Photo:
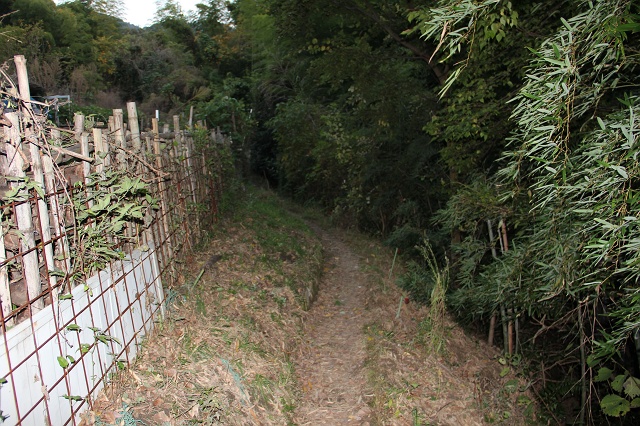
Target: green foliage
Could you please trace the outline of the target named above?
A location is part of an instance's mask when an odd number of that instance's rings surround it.
[[[459,259],[456,278],[461,285],[450,296],[451,306],[470,319],[487,318],[502,305],[511,307],[524,318],[549,324],[537,333],[553,330],[568,341],[576,330],[568,320],[579,303],[586,303],[591,316],[585,322],[592,324],[585,345],[591,366],[604,365],[613,361],[623,363],[622,353],[624,345],[640,324],[638,307],[637,228],[638,206],[636,202],[638,115],[637,82],[633,82],[638,64],[637,40],[627,37],[633,21],[630,1],[576,2],[577,6],[538,47],[530,49],[531,58],[525,75],[512,80],[520,87],[511,105],[513,126],[495,183],[461,187],[437,216],[438,222],[445,230],[462,232],[460,242],[451,248]],[[497,221],[502,216],[506,221],[510,249],[497,259],[489,255],[487,220]],[[464,96],[465,73],[474,73],[474,59],[492,48],[489,43],[467,56],[465,72],[454,76],[447,99]],[[600,404],[605,414],[619,416],[632,413],[630,395],[609,395]],[[443,31],[445,42],[461,50],[471,29],[462,20]],[[441,32],[445,22],[456,22],[454,16],[480,20],[489,12],[462,8],[458,10],[449,9],[451,21],[433,18]],[[460,161],[470,146],[457,145],[454,133],[446,149],[452,146],[463,151],[443,152],[459,170],[465,172]],[[567,359],[568,349],[558,349],[545,353],[547,358]],[[603,308],[607,311],[607,321],[597,320]],[[464,30],[450,38],[447,32],[456,28]],[[477,5],[498,6],[505,2],[485,2]],[[523,7],[524,12],[541,10]],[[470,171],[478,166],[468,162]]]
[[[127,226],[132,226],[137,223],[142,224],[147,209],[156,208],[156,202],[150,195],[147,189],[147,185],[138,178],[131,178],[122,172],[111,170],[101,174],[94,174],[89,177],[89,184],[84,187],[79,185],[73,195],[73,205],[75,221],[74,237],[75,241],[71,246],[71,257],[74,261],[69,277],[72,282],[85,279],[103,268],[112,261],[124,258],[124,252],[114,249],[114,238],[124,242],[132,237],[127,237],[126,230]]]
[[[632,376],[627,372],[617,375],[611,370],[603,366],[594,379],[594,382],[608,382],[610,388],[614,393],[607,394],[601,399],[600,404],[601,409],[607,416],[616,417],[625,416],[633,409],[640,408],[640,379]]]
[[[420,263],[413,261],[407,265],[407,270],[403,275],[398,278],[398,286],[409,293],[411,299],[419,303],[427,305],[430,300],[434,285],[433,280],[433,275],[428,273]]]
[[[448,77],[440,92],[441,97],[450,89],[455,81],[461,76],[464,69],[469,63],[474,46],[481,49],[487,46],[491,46],[490,41],[494,39],[499,42],[506,38],[508,29],[518,25],[518,12],[514,9],[511,1],[493,0],[486,0],[478,2],[467,0],[459,2],[453,2],[446,0],[440,0],[436,6],[414,10],[408,13],[408,19],[417,24],[405,34],[420,32],[423,37],[438,43],[432,56],[436,56],[440,50],[444,50],[441,61],[445,62],[462,54],[467,56],[465,60],[459,62],[456,69]]]
[[[427,240],[420,248],[421,253],[426,262],[432,277],[433,287],[431,294],[430,301],[429,319],[431,324],[431,344],[432,348],[435,353],[443,353],[445,349],[446,338],[445,334],[446,328],[446,307],[445,302],[446,294],[449,284],[449,265],[446,259],[444,267],[440,267],[433,251]]]

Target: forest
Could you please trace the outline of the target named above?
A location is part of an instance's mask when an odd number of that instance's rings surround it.
[[[122,21],[122,1],[78,0],[56,4],[51,0],[0,0],[0,59],[10,70],[10,58],[19,53],[28,59],[33,98],[69,94],[73,104],[61,106],[63,122],[77,111],[98,116],[126,101],[137,101],[142,114],[151,115],[155,109],[175,115],[194,105],[197,119],[232,136],[238,164],[245,176],[261,177],[286,197],[322,208],[338,224],[376,235],[410,264],[399,285],[417,302],[428,304],[435,287],[425,254],[431,246],[441,268],[450,270],[446,308],[471,332],[503,348],[505,363],[521,370],[547,411],[559,413],[574,402],[575,424],[636,424],[640,416],[640,220],[640,3],[629,0],[422,0],[208,0],[187,15],[174,0],[159,1],[153,26],[139,28]]]

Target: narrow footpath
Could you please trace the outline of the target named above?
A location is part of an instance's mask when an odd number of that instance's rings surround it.
[[[335,230],[328,231],[315,228],[321,239],[325,252],[326,265],[318,298],[307,315],[304,328],[304,341],[295,360],[298,379],[303,391],[302,399],[297,411],[296,425],[369,425],[371,412],[367,402],[366,380],[364,366],[366,355],[364,325],[371,322],[370,312],[365,309],[367,294],[366,275],[362,272],[359,257],[341,241]]]

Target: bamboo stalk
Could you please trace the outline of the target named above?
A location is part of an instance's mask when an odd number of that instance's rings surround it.
[[[21,234],[21,246],[23,273],[26,284],[28,299],[34,301],[30,305],[33,314],[44,307],[44,301],[40,298],[41,290],[41,285],[39,271],[39,265],[33,226],[31,205],[29,201],[24,201],[15,206],[17,227]],[[14,112],[10,113],[5,113],[5,117],[13,124],[9,131],[11,141],[6,144],[9,174],[21,178],[26,178],[23,156],[18,153],[22,148],[22,144],[20,130],[20,122],[17,113]],[[21,190],[21,195],[28,199],[31,197],[27,192]],[[12,188],[19,188],[19,182],[11,182]]]
[[[31,161],[31,168],[34,181],[40,185],[43,191],[45,191],[45,181],[41,154],[40,145],[35,143],[39,135],[35,134],[31,125],[31,121],[35,116],[31,107],[31,99],[26,62],[23,56],[19,55],[14,58],[15,61],[20,95],[23,104],[23,127],[26,140],[31,142],[29,145]],[[55,270],[53,248],[48,207],[46,201],[42,198],[38,197],[36,202],[42,243],[43,247],[43,254],[47,271]],[[57,283],[57,278],[53,275],[47,273],[49,284],[49,291],[52,297],[52,301],[55,302],[57,298],[54,290]]]
[[[87,161],[82,163],[83,178],[84,184],[87,189],[91,185],[91,181],[90,177],[91,173],[91,166]],[[89,135],[86,133],[82,133],[81,138],[81,151],[83,155],[88,157],[90,156],[89,147]],[[94,203],[92,199],[88,199],[88,207],[91,208],[93,207]]]
[[[490,245],[492,256],[496,261],[498,257],[497,255],[497,251],[494,243],[495,239],[492,226],[492,221],[489,219],[487,219],[487,224],[490,241]],[[497,319],[497,313],[493,312],[490,320],[489,331],[487,341],[488,345],[493,345],[494,338],[495,334],[495,327]]]
[[[186,201],[185,188],[183,188],[183,182],[188,176],[188,171],[182,158],[184,153],[183,138],[182,132],[180,130],[180,123],[178,114],[173,116],[174,141],[172,153],[176,170],[176,177],[178,196],[183,217],[188,217],[188,211]],[[183,229],[185,233],[186,242],[191,249],[191,228],[189,225],[188,221],[183,221]]]
[[[0,266],[0,290],[0,301],[3,319],[6,325],[13,325],[14,321],[12,319],[9,323],[7,319],[12,310],[12,306],[9,282],[8,270],[8,266],[2,264],[6,261],[6,253],[4,241],[4,230],[0,221]]]
[[[512,317],[512,311],[510,310],[507,312],[508,316],[508,322],[506,328],[506,350],[509,355],[513,354],[514,343],[513,334],[514,333]],[[499,224],[501,245],[504,254],[509,251],[508,239],[507,234],[506,223],[504,219],[501,219]],[[505,326],[503,325],[503,331]],[[504,307],[501,308],[504,310]]]
[[[510,355],[514,353],[514,328],[512,316],[513,312],[510,308],[507,312],[508,316],[509,314],[508,329],[508,352]]]
[[[8,265],[3,265],[7,258],[6,255],[6,251],[4,239],[5,232],[2,226],[2,222],[0,219],[0,266],[0,292],[0,301],[3,318],[6,327],[14,324],[15,320],[7,320],[7,318],[10,314],[12,310],[12,306],[10,288],[10,283],[8,269]],[[0,161],[0,172],[5,176],[9,175],[8,168],[5,161]],[[8,132],[8,128],[3,128],[3,135]]]
[[[124,130],[124,126],[123,109],[113,109],[113,123],[114,127],[113,132],[116,146],[123,149],[116,152],[117,165],[118,169],[122,170],[126,170],[126,157],[124,149],[126,149],[126,142]]]
[[[195,175],[196,171],[193,166],[191,145],[193,141],[191,137],[184,137],[183,140],[185,144],[185,151],[187,167],[187,173],[189,180],[191,196],[191,199],[193,203],[193,209],[195,210],[196,228],[199,232],[201,230],[200,221],[200,215],[198,214],[197,203],[197,195],[196,190],[197,186],[196,177]]]
[[[171,241],[167,203],[166,200],[167,195],[164,181],[160,180],[158,183],[158,188],[160,203],[160,216],[161,226],[159,226],[161,237],[161,246],[167,250],[167,257],[164,259],[171,259],[173,256],[173,251]],[[155,135],[153,143],[156,165],[157,169],[162,169],[162,155],[160,147],[160,142],[158,134],[158,122],[157,118],[152,118],[152,128]]]
[[[47,156],[43,156],[43,166],[45,177],[45,182],[46,192],[50,195],[50,199],[52,208],[51,210],[53,221],[53,228],[58,241],[56,252],[61,255],[64,254],[64,260],[58,262],[59,268],[68,273],[71,268],[69,254],[70,254],[63,209],[64,202],[61,201],[60,197],[57,193],[55,170],[52,157]],[[58,129],[51,129],[51,138],[58,141],[61,137]]]
[[[496,313],[494,312],[491,317],[490,319],[489,332],[487,341],[488,345],[493,345],[494,338],[495,332],[495,328],[497,317]]]
[[[586,338],[584,330],[584,321],[582,313],[582,303],[578,302],[577,316],[579,331],[580,345],[579,343],[580,351],[581,379],[581,399],[580,420],[579,424],[585,424],[586,411],[587,407],[587,387],[591,380],[587,380],[587,359],[585,343]]]
[[[132,144],[134,151],[139,152],[141,148],[140,127],[139,128],[138,114],[135,102],[128,102],[127,107],[129,126],[131,133],[132,139]]]
[[[64,215],[62,211],[62,203],[60,201],[60,196],[56,194],[55,174],[53,160],[48,156],[43,156],[43,164],[45,176],[45,181],[46,193],[49,194],[49,198],[51,205],[51,213],[53,221],[53,228],[57,241],[55,252],[60,255],[64,254],[64,260],[54,260],[54,266],[68,274],[71,268],[69,254],[69,248],[68,239],[65,232]],[[58,300],[58,294],[64,290],[62,289],[52,291],[52,300]]]
[[[503,343],[503,349],[505,354],[509,353],[508,342],[508,321],[506,311],[504,304],[500,304],[501,322],[502,323],[503,337],[504,342]]]
[[[102,129],[98,128],[92,129],[93,133],[94,147],[94,156],[96,164],[96,172],[102,174],[104,173],[105,169],[108,169],[110,165],[109,148],[108,143],[107,145],[103,139],[103,134]]]

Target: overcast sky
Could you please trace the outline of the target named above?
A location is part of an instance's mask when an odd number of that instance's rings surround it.
[[[151,25],[156,11],[156,0],[124,0],[124,2],[126,9],[124,13],[123,20],[140,27],[143,27]],[[184,13],[187,14],[189,11],[197,9],[194,6],[198,3],[206,3],[202,0],[178,0],[178,2],[181,6]],[[62,3],[66,0],[55,0],[56,4]]]
[[[156,0],[124,0],[126,10],[123,17],[124,20],[140,27],[151,25],[156,11]],[[195,10],[195,4],[204,2],[201,0],[179,0],[178,2],[181,6],[185,14],[191,10]]]

